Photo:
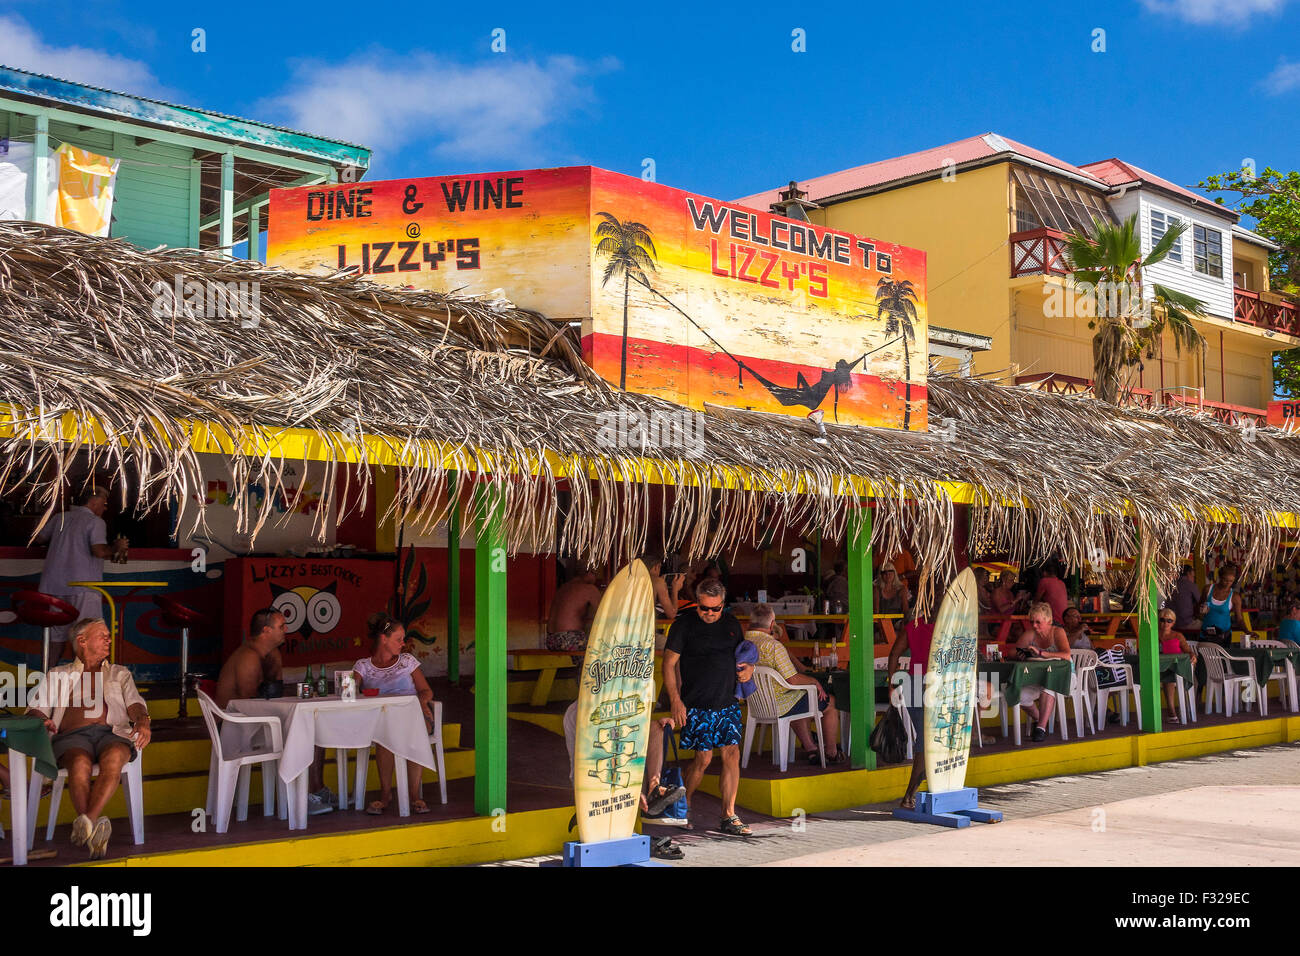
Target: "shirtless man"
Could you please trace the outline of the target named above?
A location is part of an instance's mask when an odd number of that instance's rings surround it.
[[[601,598],[601,591],[596,585],[596,574],[589,569],[568,581],[557,590],[550,609],[546,646],[548,650],[581,653],[585,651],[589,631]]]
[[[104,620],[87,617],[74,623],[69,632],[75,658],[72,663],[51,668],[44,684],[37,691],[27,715],[41,718],[52,735],[51,747],[59,766],[67,770],[67,787],[77,814],[72,827],[73,846],[88,846],[91,860],[104,857],[111,834],[111,822],[101,813],[119,785],[120,771],[150,742],[150,718],[127,667],[109,663],[110,634]],[[92,767],[98,762],[100,773],[92,782]],[[83,680],[83,675],[93,675],[93,680]]]
[[[231,699],[246,699],[256,697],[263,681],[280,680],[282,668],[279,649],[285,640],[285,617],[279,612],[269,608],[254,613],[250,621],[248,638],[231,655],[223,665],[218,678],[214,699],[218,707],[225,708]]]
[[[1024,631],[1017,644],[1017,649],[1036,659],[1070,659],[1070,649],[1065,630],[1053,624],[1053,611],[1051,606],[1043,601],[1030,606],[1028,613],[1030,627]],[[1046,739],[1045,725],[1051,718],[1055,705],[1055,697],[1040,685],[1022,686],[1020,700],[1021,706],[1034,723],[1031,738],[1036,743]],[[1042,698],[1041,714],[1035,702]]]

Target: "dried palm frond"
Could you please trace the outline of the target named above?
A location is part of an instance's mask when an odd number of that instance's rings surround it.
[[[314,533],[324,538],[326,516],[364,505],[369,473],[351,490],[345,461],[371,462],[367,449],[384,448],[401,464],[401,481],[384,517],[425,533],[447,517],[449,471],[469,476],[492,493],[475,495],[471,517],[501,516],[511,549],[547,544],[594,562],[634,555],[652,541],[694,559],[788,533],[844,540],[857,502],[850,479],[870,482],[876,495],[871,542],[888,554],[911,546],[921,569],[920,614],[955,570],[953,501],[938,483],[957,482],[976,491],[971,528],[1025,563],[1058,554],[1072,568],[1104,555],[1137,558],[1131,586],[1151,575],[1166,589],[1189,551],[1224,542],[1244,549],[1246,577],[1270,567],[1282,536],[1274,512],[1300,513],[1296,440],[1269,428],[1248,435],[1205,416],[1170,410],[1144,411],[969,379],[930,377],[929,416],[947,426],[933,433],[827,424],[825,439],[805,420],[710,408],[691,447],[617,435],[611,419],[681,414],[670,401],[614,390],[586,365],[575,333],[535,312],[453,295],[375,285],[350,275],[308,276],[189,250],[140,250],[128,244],[32,224],[0,223],[0,402],[14,409],[14,423],[0,438],[0,493],[23,487],[50,515],[77,453],[139,492],[142,509],[196,496],[203,478],[194,439],[203,430],[221,446],[236,485],[262,484],[261,506],[234,497],[238,530],[255,536],[269,519],[290,462],[272,451],[283,428],[306,428],[318,438],[328,470]],[[177,283],[256,283],[259,315],[216,315],[172,299]],[[560,482],[571,496],[557,537]],[[658,503],[663,527],[648,527]],[[58,420],[81,426],[55,433]]]

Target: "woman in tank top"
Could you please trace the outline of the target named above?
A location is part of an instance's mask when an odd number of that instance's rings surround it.
[[[1242,630],[1247,630],[1241,615],[1240,597],[1235,594],[1234,586],[1238,571],[1237,565],[1229,564],[1221,568],[1214,586],[1207,594],[1203,606],[1201,640],[1210,641],[1226,648],[1231,644],[1231,635],[1234,624]]]

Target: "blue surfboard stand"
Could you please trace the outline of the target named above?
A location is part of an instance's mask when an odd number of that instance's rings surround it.
[[[893,817],[911,822],[926,823],[955,828],[968,827],[972,821],[990,823],[1000,822],[1003,818],[1001,811],[981,809],[978,805],[978,789],[971,787],[965,787],[957,790],[936,793],[922,792],[917,794],[917,805],[915,809],[894,808]]]
[[[561,860],[558,865],[563,867],[666,866],[663,862],[651,858],[649,836],[635,835],[624,839],[587,843],[572,841],[564,843]]]

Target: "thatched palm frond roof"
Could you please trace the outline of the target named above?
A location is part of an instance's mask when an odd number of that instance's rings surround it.
[[[923,580],[952,570],[953,504],[936,482],[956,482],[978,489],[977,523],[1024,562],[1055,553],[1078,565],[1102,549],[1114,557],[1132,553],[1131,519],[1142,530],[1140,561],[1167,583],[1198,533],[1247,545],[1250,569],[1266,567],[1282,535],[1274,512],[1300,512],[1295,441],[1267,428],[1250,437],[1201,415],[1126,409],[967,379],[931,378],[929,392],[932,433],[828,425],[824,441],[807,421],[731,410],[710,411],[692,448],[657,447],[621,425],[683,410],[667,401],[615,391],[583,364],[579,342],[568,328],[527,310],[451,295],[381,286],[348,276],[308,276],[187,250],[150,250],[43,226],[8,222],[0,232],[0,403],[96,423],[114,440],[95,444],[90,454],[142,490],[147,506],[193,494],[201,477],[187,424],[198,419],[231,436],[269,427],[307,427],[322,437],[331,467],[357,453],[358,438],[380,435],[405,468],[391,515],[427,527],[444,518],[447,471],[482,471],[505,511],[512,543],[546,541],[557,522],[557,482],[566,475],[572,499],[558,549],[598,558],[634,553],[645,544],[653,483],[645,482],[648,467],[673,487],[658,538],[693,555],[712,554],[761,538],[770,525],[842,539],[856,503],[851,476],[872,483],[878,493],[873,537],[888,552],[908,541],[920,552]],[[0,487],[31,483],[51,510],[78,442],[50,443],[29,423],[0,436]],[[205,314],[169,297],[179,285],[256,284],[258,316]],[[235,476],[278,491],[285,460],[238,442],[229,455]],[[269,515],[269,493],[261,512],[239,516],[254,534]],[[1214,524],[1230,508],[1239,522]]]

